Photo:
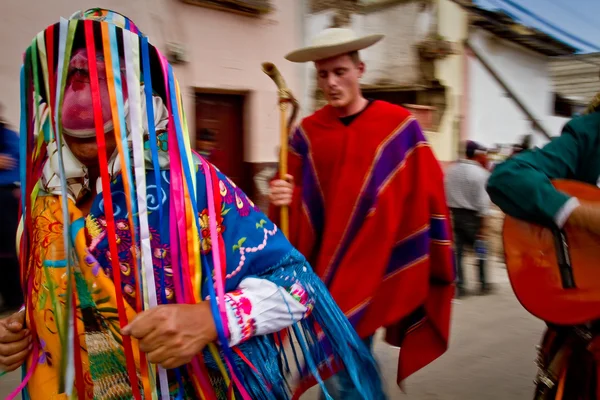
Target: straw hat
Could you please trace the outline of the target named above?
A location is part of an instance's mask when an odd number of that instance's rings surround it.
[[[286,55],[285,58],[290,61],[300,63],[321,60],[345,54],[364,49],[373,45],[381,40],[385,36],[381,34],[374,34],[357,38],[352,30],[344,28],[330,28],[323,31],[314,38],[310,46],[296,50]]]

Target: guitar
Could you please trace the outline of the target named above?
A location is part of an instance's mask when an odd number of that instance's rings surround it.
[[[562,230],[548,228],[506,216],[503,231],[503,235],[506,264],[511,285],[520,303],[533,315],[547,322],[563,325],[576,325],[600,318],[600,237],[571,227],[566,227]],[[576,181],[557,180],[552,183],[559,190],[584,201],[600,202],[600,188]]]

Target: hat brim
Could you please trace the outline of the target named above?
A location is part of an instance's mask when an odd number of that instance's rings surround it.
[[[381,34],[374,34],[341,43],[325,46],[310,46],[293,51],[285,56],[286,59],[292,62],[300,63],[323,60],[326,59],[361,50],[371,46],[380,41],[385,36]]]

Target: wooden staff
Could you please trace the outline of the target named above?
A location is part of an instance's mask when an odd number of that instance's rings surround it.
[[[279,168],[280,179],[285,179],[288,172],[288,141],[292,126],[298,111],[298,103],[289,89],[285,81],[277,68],[273,63],[266,62],[261,65],[263,70],[274,82],[278,89],[278,94],[280,113],[280,140],[281,144]],[[280,208],[280,227],[283,233],[288,237],[289,231],[289,210],[287,205]],[[292,104],[292,113],[286,122],[286,116],[289,104]]]

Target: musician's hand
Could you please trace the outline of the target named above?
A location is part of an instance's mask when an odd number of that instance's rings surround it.
[[[140,350],[146,353],[150,362],[161,366],[166,369],[173,369],[188,363],[210,343],[217,340],[217,333],[209,302],[202,302],[194,305],[181,304],[171,305],[161,305],[138,315],[131,323],[122,330],[123,335],[128,335],[139,339]]]
[[[14,371],[24,363],[30,352],[32,347],[32,338],[28,329],[24,329],[25,321],[25,311],[21,311],[1,320],[0,321],[0,370],[7,372]]]
[[[289,206],[292,201],[293,192],[294,188],[294,179],[292,175],[286,175],[285,180],[279,179],[271,182],[269,198],[272,204],[279,207],[284,206]]]
[[[596,203],[582,203],[574,209],[567,220],[567,224],[582,229],[584,229],[595,235],[600,235],[600,205]]]

